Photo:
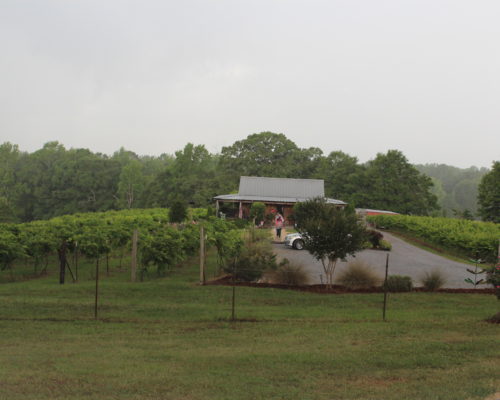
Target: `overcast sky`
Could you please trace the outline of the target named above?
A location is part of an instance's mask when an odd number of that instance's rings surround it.
[[[444,163],[461,167],[477,166],[491,167],[492,160],[500,160],[500,1],[496,0],[303,0],[157,0],[128,1],[124,0],[0,0],[0,142],[10,141],[30,152],[55,139],[68,147],[83,147],[110,154],[122,146],[139,154],[174,153],[187,143],[204,144],[212,153],[253,133],[269,131],[283,133],[301,147],[319,146],[326,154],[338,149],[365,161],[389,149],[400,149],[412,163]]]

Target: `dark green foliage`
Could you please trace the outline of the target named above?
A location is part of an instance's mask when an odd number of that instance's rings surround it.
[[[183,248],[183,238],[181,233],[176,229],[164,226],[151,234],[141,234],[140,246],[141,262],[143,269],[146,269],[150,266],[156,266],[158,275],[163,275],[171,268],[184,259],[185,255]]]
[[[21,257],[25,254],[24,248],[18,239],[16,235],[8,229],[0,229],[0,270],[11,268],[13,262],[17,259]]]
[[[437,197],[439,206],[442,208],[440,215],[451,217],[455,216],[454,210],[460,219],[467,209],[473,215],[477,213],[478,203],[478,186],[482,178],[488,171],[488,169],[472,167],[464,169],[442,164],[427,164],[425,165],[415,165],[417,169],[431,178],[434,185],[431,190]]]
[[[391,243],[383,239],[379,241],[379,247],[381,250],[385,250],[388,251],[392,250],[392,246]]]
[[[361,261],[357,260],[349,263],[347,268],[340,273],[337,283],[350,289],[370,288],[378,286],[383,279],[375,272],[371,266]]]
[[[146,190],[147,194],[147,199],[146,204],[149,206],[163,206],[172,204],[176,199],[181,198],[196,207],[204,207],[211,203],[214,196],[221,194],[218,189],[219,185],[215,170],[216,166],[216,158],[207,151],[204,145],[195,145],[188,143],[183,150],[175,152],[175,159],[162,171],[157,175]]]
[[[241,229],[248,227],[249,223],[250,222],[244,219],[235,219],[233,222],[236,228]]]
[[[271,132],[260,132],[223,148],[220,155],[211,154],[203,145],[188,144],[173,156],[164,154],[158,157],[140,156],[122,148],[110,157],[84,149],[67,149],[59,142],[50,142],[31,154],[20,152],[17,146],[6,142],[0,146],[0,221],[28,221],[81,212],[104,211],[123,208],[166,207],[179,197],[196,207],[205,207],[213,202],[213,196],[235,192],[241,175],[299,178],[324,178],[326,195],[346,201],[359,207],[388,209],[405,213],[422,214],[433,213],[436,199],[429,193],[433,186],[429,178],[419,174],[399,151],[390,151],[365,164],[359,164],[357,159],[337,150],[325,157],[319,148],[300,148],[284,135]],[[454,197],[474,213],[475,209],[468,199],[475,196],[476,180],[472,174],[470,179],[454,186]]]
[[[234,275],[237,280],[248,281],[254,281],[260,278],[265,271],[275,270],[277,267],[276,257],[268,243],[261,241],[253,242],[247,241],[241,252],[233,265],[229,264],[226,268],[226,271]]]
[[[169,214],[169,218],[170,222],[176,223],[180,223],[182,222],[186,219],[187,215],[187,207],[184,201],[180,200],[181,199],[177,199],[172,202],[172,203],[170,207]]]
[[[251,204],[250,213],[250,217],[256,221],[256,224],[259,224],[259,222],[264,220],[266,207],[264,203],[260,202],[255,202]]]
[[[353,255],[358,251],[362,249],[367,238],[365,227],[356,214],[350,209],[342,209],[326,203],[324,199],[314,199],[303,203],[298,203],[294,209],[297,228],[302,235],[305,247],[317,260],[321,261],[326,275],[328,284],[333,284],[333,277],[337,260],[344,259],[349,255]]]
[[[381,241],[383,238],[383,234],[378,231],[371,229],[369,230],[368,231],[368,239],[370,242],[373,248],[379,248],[380,246]]]
[[[496,161],[493,165],[492,170],[483,177],[478,189],[479,193],[478,199],[479,203],[479,212],[483,220],[498,223],[500,223],[500,161]]]
[[[325,196],[337,199],[358,204],[361,197],[363,176],[365,172],[365,167],[359,164],[356,157],[352,157],[340,151],[333,151],[326,157],[320,158],[320,165],[316,177],[320,179],[324,179],[325,185]]]
[[[179,227],[179,231],[182,237],[182,252],[188,256],[195,255],[198,251],[200,244],[200,225],[189,224],[184,226]]]
[[[385,284],[389,292],[408,292],[412,291],[413,287],[413,283],[411,277],[407,276],[395,275],[389,275]]]
[[[433,185],[432,180],[427,176],[420,173],[416,168],[412,166],[401,152],[396,150],[390,150],[385,154],[378,153],[374,160],[368,162],[363,184],[364,184],[363,192],[366,196],[363,200],[357,203],[357,206],[366,206],[370,208],[393,211],[404,214],[426,215],[438,208],[437,203],[437,198],[430,191]]]
[[[446,282],[446,278],[440,270],[435,269],[435,270],[425,273],[420,280],[424,288],[429,291],[434,291],[442,287]]]

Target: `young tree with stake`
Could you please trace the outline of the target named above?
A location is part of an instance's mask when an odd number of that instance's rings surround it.
[[[367,239],[367,235],[365,227],[352,208],[341,209],[331,204],[327,204],[325,200],[321,198],[316,198],[303,203],[298,203],[295,207],[295,216],[297,224],[297,228],[303,237],[305,249],[309,251],[317,260],[321,262],[325,273],[327,285],[331,286],[333,283],[333,279],[338,259],[344,260],[348,255],[353,255],[358,251],[362,249],[364,243]]]

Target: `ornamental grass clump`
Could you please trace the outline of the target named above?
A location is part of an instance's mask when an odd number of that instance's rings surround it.
[[[420,281],[425,290],[431,291],[435,291],[442,287],[446,283],[446,279],[442,271],[436,269],[426,273],[421,277]]]
[[[397,275],[389,275],[384,286],[390,292],[409,292],[413,289],[413,285],[411,277],[407,276]]]
[[[293,286],[304,286],[310,284],[310,274],[305,269],[303,265],[297,262],[291,261],[284,259],[280,264],[277,270],[268,275],[268,280],[272,283],[281,284]]]
[[[354,261],[349,263],[347,269],[342,271],[337,281],[337,283],[350,289],[359,289],[375,287],[379,285],[382,279],[373,269],[369,264],[359,260]]]

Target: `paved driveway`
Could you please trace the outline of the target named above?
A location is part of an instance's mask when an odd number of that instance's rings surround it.
[[[426,271],[431,271],[435,269],[441,270],[446,277],[447,281],[444,287],[449,288],[472,288],[473,286],[464,282],[465,277],[473,279],[473,275],[467,272],[466,268],[474,268],[473,266],[449,260],[445,258],[426,251],[409,244],[398,238],[384,231],[384,239],[389,241],[392,245],[392,251],[388,252],[376,250],[365,250],[357,254],[356,258],[364,261],[371,265],[383,277],[385,273],[386,254],[390,254],[389,259],[389,275],[406,275],[412,277],[415,286],[421,286],[419,279]],[[302,264],[309,271],[311,278],[311,283],[320,283],[325,280],[322,264],[314,259],[306,250],[299,251],[287,248],[282,244],[274,244],[274,249],[279,258],[287,257],[290,260],[294,260]],[[346,268],[348,263],[338,261],[335,277],[341,270]],[[348,262],[354,258],[349,257],[347,261]],[[486,287],[482,285],[478,287]]]

